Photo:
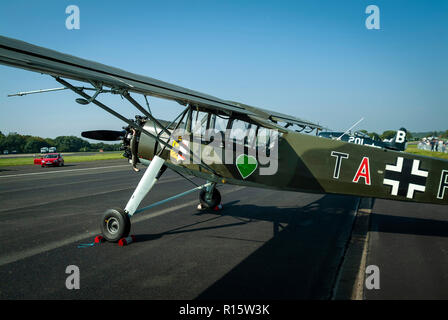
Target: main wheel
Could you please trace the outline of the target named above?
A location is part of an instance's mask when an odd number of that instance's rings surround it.
[[[125,211],[121,209],[108,209],[103,216],[101,223],[101,231],[104,238],[108,241],[112,242],[116,242],[120,240],[120,239],[129,235],[131,225],[129,217]]]
[[[209,199],[206,198],[206,190],[203,190],[201,191],[199,196],[202,207],[204,207],[212,209],[221,203],[221,196],[219,191],[215,188],[214,189],[211,198]]]

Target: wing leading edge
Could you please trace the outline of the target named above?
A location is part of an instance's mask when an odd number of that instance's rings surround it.
[[[176,101],[184,105],[191,105],[228,112],[234,112],[262,118],[270,122],[275,123],[282,121],[308,127],[322,129],[320,125],[307,121],[275,112],[235,102],[223,100],[216,97],[178,86],[152,78],[128,72],[124,70],[59,52],[0,35],[0,64],[6,65],[46,74],[56,77],[66,78],[88,83],[92,81],[100,83],[107,87],[118,90],[123,89],[128,91]]]
[[[189,103],[193,105],[197,105],[237,112],[244,112],[244,109],[215,97],[191,90],[155,79],[135,74],[116,68],[102,64],[34,45],[18,40],[0,36],[0,64],[2,64],[59,77],[71,79],[85,82],[96,81],[102,83],[104,86],[116,89],[124,89],[128,91],[177,101],[185,105]]]

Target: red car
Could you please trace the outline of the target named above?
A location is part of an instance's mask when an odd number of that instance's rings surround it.
[[[34,164],[39,164],[43,167],[52,166],[64,166],[64,161],[61,154],[59,153],[49,153],[40,158],[34,160]]]

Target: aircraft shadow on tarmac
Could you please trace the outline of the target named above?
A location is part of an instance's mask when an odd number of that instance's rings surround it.
[[[388,214],[372,213],[372,219],[376,222],[371,224],[370,232],[394,233],[405,234],[429,236],[448,237],[448,223],[447,221],[419,218],[405,217],[386,215]]]
[[[196,299],[329,299],[345,243],[341,243],[341,233],[348,231],[351,219],[349,211],[344,205],[345,200],[354,202],[352,197],[326,195],[318,200],[303,207],[281,208],[270,206],[265,207],[240,204],[236,201],[224,204],[224,208],[217,216],[206,221],[219,219],[221,215],[234,217],[241,221],[217,226],[191,229],[195,224],[184,226],[159,234],[136,235],[138,242],[157,239],[167,234],[189,232],[230,227],[262,220],[272,222],[273,230],[273,237],[236,266],[227,274],[200,294]],[[347,241],[350,234],[346,234]]]

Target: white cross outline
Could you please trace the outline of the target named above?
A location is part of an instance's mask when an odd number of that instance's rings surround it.
[[[414,159],[412,165],[411,174],[414,175],[427,178],[428,176],[428,171],[420,170],[419,168],[420,164],[420,160]],[[425,192],[426,186],[419,185],[410,183],[408,186],[408,188],[406,197],[413,200],[415,191]],[[383,184],[388,185],[392,187],[391,191],[391,195],[397,196],[399,187],[400,181],[383,178]],[[396,165],[386,165],[386,171],[392,171],[401,173],[403,166],[403,157],[398,157],[397,160]]]

